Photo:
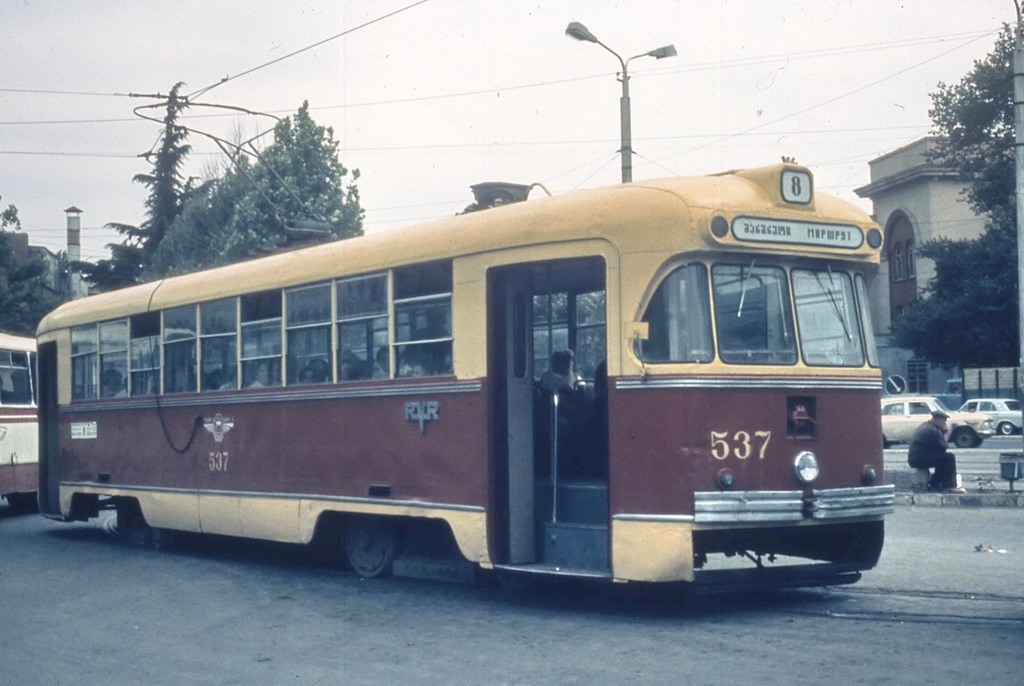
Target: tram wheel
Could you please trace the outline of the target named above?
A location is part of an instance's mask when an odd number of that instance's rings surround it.
[[[372,578],[390,575],[395,554],[397,537],[394,525],[388,521],[380,519],[352,519],[347,525],[344,540],[344,548],[349,564],[358,575],[364,578]]]

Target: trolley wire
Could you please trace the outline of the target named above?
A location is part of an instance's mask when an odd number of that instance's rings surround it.
[[[329,37],[290,53],[239,73],[233,76],[228,76],[215,83],[193,92],[185,96],[186,100],[206,93],[224,84],[250,74],[310,50],[369,26],[407,11],[431,0],[418,0],[418,1],[394,11],[380,16],[347,30]]]

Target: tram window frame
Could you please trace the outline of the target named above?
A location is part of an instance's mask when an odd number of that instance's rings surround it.
[[[880,363],[874,330],[874,325],[871,315],[867,284],[864,275],[857,273],[854,278],[854,287],[857,299],[857,309],[865,344],[867,359],[870,366],[876,368],[880,368]]]
[[[331,329],[332,315],[331,282],[327,282],[286,289],[285,294],[285,316],[287,347],[287,381],[289,385],[318,384],[332,381],[331,354]]]
[[[393,270],[394,346],[397,377],[438,376],[451,375],[453,371],[452,272],[452,262],[447,261],[408,266]]]
[[[156,395],[159,390],[159,382],[162,365],[160,339],[160,312],[149,312],[129,317],[129,394],[133,397],[137,396]]]
[[[749,263],[718,263],[711,266],[711,284],[719,359],[728,364],[793,366],[799,361],[788,273],[778,265],[757,265],[756,258]],[[731,321],[731,316],[741,320],[744,309],[753,318],[741,328]],[[746,285],[749,280],[755,281],[753,286]]]
[[[238,385],[238,298],[230,297],[199,304],[199,346],[201,373],[201,391],[236,390]]]
[[[337,360],[339,381],[370,378],[375,379],[388,379],[392,368],[389,341],[389,281],[387,271],[337,280],[335,284],[336,298]]]
[[[801,268],[792,270],[790,276],[802,357],[806,365],[819,367],[862,367],[866,360],[853,282],[849,273],[825,268]]]
[[[678,266],[662,279],[647,304],[641,321],[648,324],[649,334],[647,339],[635,341],[637,356],[646,363],[708,363],[714,360],[715,350],[710,300],[709,271],[705,263],[695,262]]]
[[[34,406],[35,398],[32,374],[32,354],[26,351],[1,350],[0,355],[0,406]]]
[[[98,323],[91,323],[71,328],[71,358],[72,400],[91,400],[96,398],[98,394]]]
[[[98,323],[99,398],[115,398],[128,397],[128,357],[129,335],[127,318]]]
[[[240,299],[240,358],[243,383],[245,388],[277,387],[281,385],[282,343],[282,290],[276,289],[243,295]],[[266,367],[266,378],[261,378],[261,371]]]
[[[533,345],[535,382],[549,369],[552,354],[557,350],[570,349],[574,351],[574,371],[580,377],[589,381],[593,380],[597,368],[606,355],[607,337],[607,293],[604,288],[589,288],[581,289],[562,289],[545,293],[535,293],[532,298],[533,316]],[[589,299],[596,300],[592,305],[586,305]]]
[[[197,392],[197,349],[198,337],[197,306],[193,304],[166,309],[162,312],[163,368],[163,393],[168,394]]]

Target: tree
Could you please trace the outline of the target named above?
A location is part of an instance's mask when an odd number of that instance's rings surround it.
[[[19,258],[14,249],[14,235],[21,227],[16,207],[10,205],[0,213],[0,330],[20,335],[33,336],[37,325],[44,315],[59,304],[60,299],[47,285],[47,267],[42,258],[37,255]]]
[[[939,141],[930,161],[955,169],[966,188],[965,197],[972,209],[987,220],[984,232],[977,240],[937,240],[919,247],[919,256],[935,261],[935,277],[924,287],[922,297],[912,302],[892,324],[891,332],[896,345],[909,349],[930,362],[944,366],[1014,366],[1019,364],[1015,178],[1013,105],[1013,29],[1007,25],[1001,33],[990,56],[975,63],[972,70],[957,85],[938,84],[930,113]]]
[[[160,276],[229,263],[279,248],[292,238],[312,237],[319,240],[334,240],[361,235],[363,215],[355,182],[359,171],[353,171],[349,185],[344,185],[349,172],[340,162],[332,128],[317,125],[310,115],[308,103],[304,103],[296,114],[275,125],[273,142],[261,151],[256,151],[253,163],[239,154],[233,167],[221,177],[212,179],[193,190],[152,260],[152,276]]]
[[[125,237],[122,243],[109,245],[112,255],[110,259],[100,261],[93,265],[85,263],[81,266],[86,276],[102,290],[112,290],[137,283],[152,260],[160,244],[177,217],[191,188],[191,181],[187,182],[182,178],[181,169],[192,148],[185,143],[189,130],[177,123],[178,117],[188,106],[188,101],[179,97],[178,92],[184,84],[179,82],[171,90],[165,105],[166,111],[163,121],[164,126],[159,148],[155,152],[147,153],[146,157],[153,160],[153,173],[136,175],[133,180],[149,188],[146,219],[140,227],[115,223],[106,225],[115,229]]]

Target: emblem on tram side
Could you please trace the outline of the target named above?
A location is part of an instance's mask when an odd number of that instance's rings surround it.
[[[425,427],[427,422],[435,421],[439,421],[439,415],[440,403],[437,401],[416,401],[405,403],[405,421],[418,422],[421,434],[425,434]]]
[[[233,428],[234,424],[233,419],[222,416],[219,412],[211,418],[204,418],[204,428],[213,435],[215,442],[220,443],[223,441],[225,434]]]

